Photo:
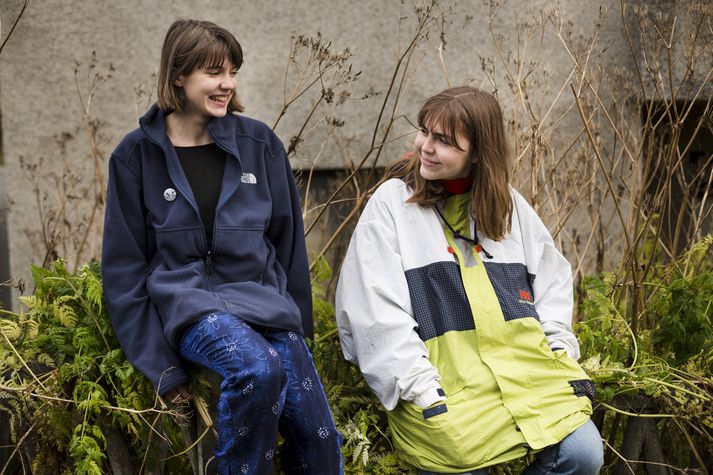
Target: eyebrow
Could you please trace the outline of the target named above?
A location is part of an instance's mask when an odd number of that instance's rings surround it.
[[[424,126],[420,126],[421,130],[426,132],[430,132],[434,137],[438,138],[438,139],[450,144],[456,144],[457,142],[452,138],[446,134],[445,134],[441,132],[435,132],[431,129],[430,131],[427,127]]]
[[[203,69],[208,70],[214,70],[219,71],[224,69],[224,66],[221,64],[216,64],[212,65],[204,66]],[[231,65],[230,69],[228,70],[232,72],[232,71],[236,72],[240,69],[239,68]]]

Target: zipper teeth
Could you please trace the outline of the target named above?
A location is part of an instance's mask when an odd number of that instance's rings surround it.
[[[206,290],[210,291],[210,283],[212,271],[213,261],[213,254],[211,250],[208,250],[208,252],[205,260],[206,272],[206,276],[205,280]]]
[[[208,250],[206,258],[206,264],[208,273],[210,273],[213,265],[213,254],[212,250]]]

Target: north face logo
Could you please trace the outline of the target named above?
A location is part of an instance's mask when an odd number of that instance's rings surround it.
[[[256,178],[254,174],[247,172],[249,173],[242,173],[241,176],[241,183],[252,184],[257,184],[257,182]]]

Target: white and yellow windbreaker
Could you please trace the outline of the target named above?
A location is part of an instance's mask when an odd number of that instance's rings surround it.
[[[575,360],[579,357],[578,345],[571,328],[573,298],[571,267],[557,249],[547,229],[522,196],[512,189],[514,208],[510,233],[497,243],[478,234],[478,239],[493,259],[481,258],[466,241],[454,239],[434,209],[406,203],[412,192],[401,180],[393,179],[382,184],[370,199],[356,227],[341,271],[336,300],[339,333],[345,357],[359,366],[366,380],[387,410],[394,441],[401,456],[418,468],[446,473],[469,471],[506,461],[558,442],[589,419],[594,386]],[[472,236],[473,223],[467,214],[467,194],[451,196],[442,210],[446,220],[463,235]]]

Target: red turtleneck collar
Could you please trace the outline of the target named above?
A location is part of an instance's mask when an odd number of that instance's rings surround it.
[[[438,181],[444,188],[448,193],[454,195],[461,194],[469,190],[472,184],[472,178],[473,177],[469,176],[461,179],[443,179]]]

